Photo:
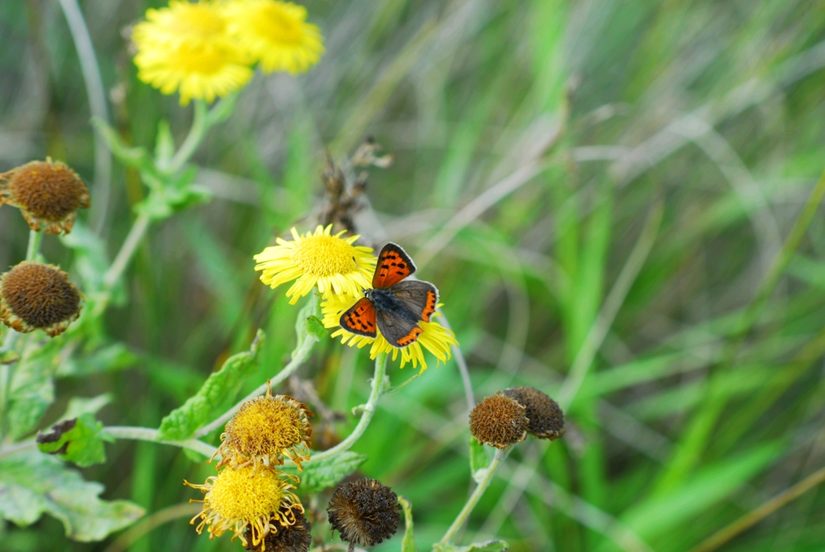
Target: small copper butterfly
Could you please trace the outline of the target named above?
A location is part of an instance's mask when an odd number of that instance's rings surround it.
[[[388,243],[381,249],[372,282],[373,288],[364,291],[365,296],[357,301],[354,305],[341,315],[339,323],[342,328],[354,333],[370,337],[376,337],[376,327],[391,345],[399,348],[408,346],[417,340],[423,331],[419,325],[421,321],[428,322],[435,311],[438,300],[438,290],[433,284],[423,281],[405,279],[413,274],[416,269],[408,254],[396,243]]]

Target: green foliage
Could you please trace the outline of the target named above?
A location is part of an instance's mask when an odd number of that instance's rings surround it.
[[[46,513],[60,520],[64,527],[66,536],[74,540],[85,542],[101,540],[111,533],[129,525],[143,515],[143,509],[127,501],[104,501],[97,497],[104,490],[102,485],[85,481],[75,472],[64,467],[60,461],[38,452],[17,455],[0,460],[0,493],[4,498],[0,503],[0,516],[20,526],[32,524]]]
[[[106,435],[103,429],[103,424],[96,420],[92,414],[86,413],[54,425],[48,433],[39,432],[37,440],[39,450],[44,453],[56,455],[65,461],[70,461],[81,467],[85,467],[104,462],[106,458],[104,447],[104,441],[112,442],[114,439]]]
[[[412,505],[409,501],[402,497],[399,497],[398,500],[403,512],[405,528],[403,538],[401,545],[401,552],[415,552],[414,529],[414,522],[413,518]]]
[[[434,552],[508,552],[510,549],[508,545],[505,541],[497,540],[491,540],[463,546],[459,546],[451,544],[446,544],[438,543],[433,547]]]
[[[337,485],[342,479],[356,471],[367,460],[365,455],[349,451],[345,451],[334,456],[319,460],[313,460],[304,466],[303,471],[297,472],[300,477],[299,491],[303,494],[314,494]],[[296,473],[294,469],[288,471]]]
[[[210,375],[196,394],[191,397],[180,407],[174,410],[164,417],[159,428],[160,437],[165,440],[181,440],[192,436],[198,428],[222,414],[228,406],[234,403],[245,380],[252,376],[258,366],[257,357],[264,338],[263,332],[259,330],[248,351],[235,354],[226,360],[220,370]]]

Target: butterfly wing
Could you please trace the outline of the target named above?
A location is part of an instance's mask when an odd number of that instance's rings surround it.
[[[424,281],[410,280],[406,280],[393,285],[388,291],[408,310],[418,317],[422,321],[429,322],[431,316],[435,311],[438,300],[438,290],[433,284]]]
[[[414,273],[416,269],[412,261],[405,251],[399,245],[392,243],[387,243],[382,249],[379,255],[372,283],[374,288],[387,288],[399,282]]]
[[[365,297],[358,300],[355,304],[342,314],[339,320],[339,325],[343,328],[354,333],[370,337],[376,337],[376,311],[372,302]]]
[[[418,326],[416,321],[411,320],[400,311],[382,309],[377,311],[377,321],[378,327],[385,339],[392,345],[396,347],[406,347],[418,339],[423,330]]]

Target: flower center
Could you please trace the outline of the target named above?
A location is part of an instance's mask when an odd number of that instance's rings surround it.
[[[317,276],[330,276],[336,274],[346,274],[357,270],[353,247],[340,238],[324,235],[319,236],[309,236],[303,239],[294,254],[294,259],[304,272]]]
[[[271,397],[265,397],[248,402],[227,426],[227,436],[242,453],[249,455],[261,455],[268,454],[276,456],[286,449],[298,445],[304,440],[307,426],[299,406],[291,404],[280,399]]]
[[[283,482],[279,480],[275,473],[267,469],[257,469],[251,466],[247,466],[239,468],[224,468],[215,480],[205,499],[219,516],[226,520],[241,520],[252,522],[257,519],[268,517],[270,513],[279,509],[284,494],[283,489]]]
[[[170,61],[168,65],[179,67],[181,72],[187,74],[197,74],[208,75],[215,74],[222,70],[227,64],[232,62],[228,57],[226,52],[214,45],[206,44],[197,44],[183,43],[168,52],[170,58],[174,57],[174,62]]]

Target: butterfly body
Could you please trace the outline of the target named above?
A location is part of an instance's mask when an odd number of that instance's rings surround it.
[[[341,327],[351,332],[370,337],[376,337],[376,327],[390,344],[396,347],[405,347],[416,341],[423,331],[419,324],[423,321],[428,323],[437,306],[438,291],[434,285],[428,282],[405,279],[415,271],[414,263],[399,245],[388,243],[381,251],[373,279],[373,289],[365,290],[365,296],[357,301],[352,307],[342,314],[340,321]]]

